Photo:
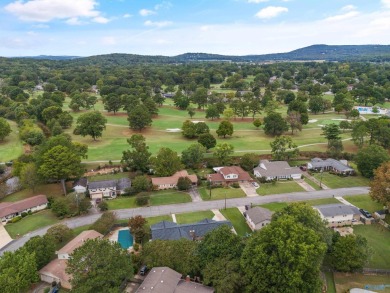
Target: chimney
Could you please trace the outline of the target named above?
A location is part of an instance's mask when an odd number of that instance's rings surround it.
[[[190,277],[188,274],[185,279],[186,282],[190,282],[191,280],[190,281]]]

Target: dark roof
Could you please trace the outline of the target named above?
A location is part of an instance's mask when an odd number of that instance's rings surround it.
[[[314,168],[320,168],[331,167],[339,171],[340,172],[350,171],[354,171],[354,169],[343,163],[337,160],[330,158],[323,160],[319,158],[313,158],[310,163],[313,169]]]
[[[318,209],[323,216],[326,217],[330,217],[342,215],[351,215],[360,214],[359,210],[356,207],[339,203],[341,204],[330,204],[324,205],[314,206],[314,208]]]
[[[125,190],[126,188],[130,188],[131,186],[131,180],[129,178],[125,177],[126,178],[122,178],[117,181],[117,190]]]
[[[4,217],[17,213],[21,212],[25,210],[33,208],[48,203],[47,197],[44,195],[37,195],[32,197],[15,202],[6,202],[0,203],[0,217]]]
[[[270,162],[267,160],[261,160],[258,167],[254,168],[254,172],[256,170],[264,177],[286,176],[290,176],[294,174],[302,174],[302,171],[297,167],[290,167],[290,165],[285,161],[276,161]]]
[[[88,189],[110,188],[116,188],[116,190],[123,190],[127,188],[131,187],[131,182],[129,178],[125,177],[117,180],[107,180],[101,181],[89,182],[88,187]]]
[[[74,182],[73,187],[78,186],[80,186],[87,187],[88,183],[88,181],[86,177],[82,177],[84,178],[81,178],[78,180]]]
[[[158,223],[151,226],[152,240],[160,239],[161,240],[177,240],[183,238],[193,240],[193,238],[203,237],[206,233],[217,228],[222,225],[227,225],[232,227],[231,221],[216,221],[208,219],[205,219],[199,222],[188,224],[179,224],[168,221],[163,221]],[[191,231],[195,231],[193,236]]]
[[[250,209],[246,212],[247,215],[255,225],[262,222],[266,220],[269,220],[270,222],[273,213],[267,209],[259,207],[255,207]]]
[[[198,293],[202,292],[206,293],[210,293],[214,292],[214,289],[211,287],[205,286],[199,283],[184,281],[186,280],[180,280],[174,292],[175,293]]]

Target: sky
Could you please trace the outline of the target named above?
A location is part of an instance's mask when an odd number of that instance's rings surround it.
[[[232,55],[264,54],[285,52],[315,44],[341,45],[364,44],[390,44],[390,0],[166,0],[155,1],[149,0],[0,0],[0,56],[21,56],[54,55],[87,56],[114,53],[172,56],[188,52],[198,52]]]

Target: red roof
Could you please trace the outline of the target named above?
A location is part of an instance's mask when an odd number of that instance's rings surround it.
[[[39,195],[15,202],[8,202],[0,203],[0,218],[17,213],[24,211],[24,210],[32,208],[48,203],[47,197],[44,195]]]
[[[74,250],[83,245],[83,244],[86,240],[91,239],[102,238],[103,236],[102,234],[94,230],[86,230],[81,233],[63,247],[58,251],[55,253],[60,254],[71,254]]]
[[[218,173],[208,175],[208,179],[212,182],[228,182],[247,181],[251,181],[252,179],[248,172],[244,171],[241,167],[237,166],[230,166],[228,167],[223,167],[219,169]],[[227,179],[223,177],[230,174],[237,174],[239,178]]]

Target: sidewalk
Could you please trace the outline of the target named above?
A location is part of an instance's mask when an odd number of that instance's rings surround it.
[[[309,174],[309,173],[305,171],[304,173],[303,171],[303,175],[314,182],[315,183],[319,186],[321,186],[323,190],[327,190],[332,189],[328,187],[323,183],[318,180],[314,177]]]
[[[4,247],[13,240],[8,233],[4,227],[2,223],[0,223],[0,249]]]
[[[214,215],[213,220],[218,221],[225,221],[227,220],[218,209],[212,209],[211,211],[213,212],[215,216]]]

